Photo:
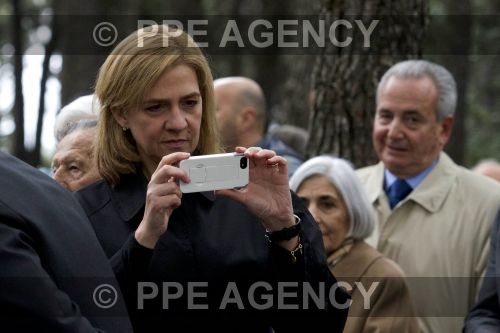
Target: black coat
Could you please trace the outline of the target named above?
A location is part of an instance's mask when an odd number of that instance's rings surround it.
[[[265,231],[261,224],[242,204],[225,197],[215,197],[212,192],[183,194],[181,207],[175,209],[170,219],[167,231],[162,235],[153,251],[141,247],[132,236],[143,216],[147,186],[147,182],[143,175],[130,175],[122,178],[120,185],[113,189],[104,180],[75,193],[87,214],[105,251],[111,259],[120,283],[126,296],[136,332],[168,331],[197,332],[268,332],[271,325],[276,332],[341,332],[348,312],[334,308],[328,300],[328,293],[336,281],[327,267],[320,231],[307,210],[301,206],[297,197],[293,195],[295,212],[302,220],[303,230],[300,236],[304,251],[298,262],[293,265],[290,253],[278,246],[270,244],[264,236]],[[326,308],[320,311],[309,305],[307,310],[283,310],[283,305],[278,312],[278,296],[290,291],[301,295],[300,289],[289,288],[278,292],[278,285],[284,281],[295,281],[299,287],[306,282],[315,287],[322,284],[326,287]],[[273,306],[266,311],[258,310],[249,300],[248,293],[252,285],[256,288],[256,282],[263,283],[273,291]],[[152,300],[137,301],[136,281],[154,281],[158,289],[158,295]],[[228,286],[237,286],[244,310],[239,309],[235,301],[223,311],[219,310],[222,300],[228,300]],[[194,309],[188,305],[188,289],[192,283],[201,283],[194,290],[203,293],[194,303],[207,305],[209,309]],[[168,311],[161,292],[179,291],[179,284],[184,292],[178,300],[169,300]],[[348,298],[344,292],[337,288],[335,295],[337,303],[344,304]],[[177,288],[166,290],[163,282],[176,284]],[[286,303],[303,304],[301,300],[286,299]],[[136,310],[142,305],[146,310]],[[262,284],[259,290],[264,291]]]
[[[489,333],[500,332],[500,212],[498,213],[492,229],[490,249],[486,270],[476,304],[469,313],[465,322],[464,333]]]
[[[118,298],[115,304],[108,309],[101,308],[94,302],[94,294],[100,305],[106,307],[111,304],[113,295],[95,290],[101,285],[106,284],[108,288],[117,290],[119,296],[119,288],[111,268],[82,209],[69,192],[43,173],[0,151],[0,331],[8,332],[133,332],[122,298]]]

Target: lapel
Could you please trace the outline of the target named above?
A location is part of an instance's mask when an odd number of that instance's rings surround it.
[[[406,200],[411,200],[415,202],[425,209],[430,213],[434,213],[440,210],[455,182],[459,168],[445,153],[441,153],[437,164],[431,172],[409,196]]]
[[[122,176],[120,184],[113,189],[111,189],[109,194],[113,205],[123,221],[131,221],[144,207],[148,181],[141,172],[137,172],[139,173]]]
[[[376,260],[377,261],[383,255],[363,241],[359,240],[354,242],[354,244],[349,253],[336,264],[332,269],[332,273],[337,277],[343,277],[351,279],[354,281],[358,281],[365,276],[366,272]]]
[[[431,172],[410,194],[403,202],[403,204],[407,201],[412,201],[419,205],[431,213],[434,213],[441,208],[449,193],[455,181],[459,168],[443,151],[440,155],[438,163]],[[372,176],[368,179],[366,184],[369,199],[372,204],[381,204],[382,200],[388,202],[387,196],[384,190],[384,167],[381,161],[375,167],[375,171]]]
[[[371,177],[369,177],[366,181],[367,194],[370,202],[374,204],[378,201],[380,201],[382,197],[386,195],[383,189],[384,187],[384,167],[383,162],[380,162],[374,166],[374,172]],[[387,202],[387,197],[386,200]]]

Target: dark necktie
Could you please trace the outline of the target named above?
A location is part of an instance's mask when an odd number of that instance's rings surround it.
[[[397,179],[390,187],[388,191],[389,203],[392,210],[399,202],[407,197],[412,190],[411,186],[404,180],[402,179]]]

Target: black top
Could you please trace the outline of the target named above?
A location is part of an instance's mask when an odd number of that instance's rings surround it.
[[[329,300],[329,293],[336,281],[327,267],[320,231],[310,214],[300,203],[298,198],[293,194],[294,213],[302,219],[303,229],[300,236],[303,247],[303,254],[294,265],[289,252],[278,246],[271,244],[266,240],[264,227],[242,204],[226,197],[217,197],[211,192],[183,194],[181,206],[175,210],[170,218],[167,231],[161,236],[154,250],[148,250],[140,246],[132,235],[143,216],[147,186],[147,182],[142,174],[123,177],[120,185],[113,189],[104,181],[93,184],[75,194],[87,213],[102,245],[112,262],[128,303],[135,330],[139,332],[165,331],[176,328],[185,332],[215,331],[220,332],[268,332],[271,325],[276,332],[315,331],[341,332],[348,312],[334,308]],[[301,287],[306,284],[318,288],[319,284],[325,287],[326,292],[322,310],[314,309],[314,302],[309,298],[308,310],[283,310],[287,304],[298,304],[303,307]],[[158,289],[158,295],[152,299],[137,300],[137,281],[154,281]],[[195,309],[189,302],[189,287],[203,294],[194,300],[194,304],[208,305],[208,309]],[[265,299],[258,296],[273,294],[273,304],[266,310],[259,310]],[[337,288],[333,294],[337,303],[345,304],[348,296]],[[280,298],[286,292],[298,294],[299,299],[287,298],[280,305]],[[297,282],[279,292],[285,280]],[[175,292],[180,290],[181,285],[183,292],[179,299],[173,300]],[[154,293],[149,285],[141,290],[145,293]],[[255,301],[249,299],[249,290],[254,291]],[[163,292],[167,293],[168,303],[162,302]],[[221,305],[227,305],[224,311],[220,310]]]
[[[113,301],[112,289],[119,291],[119,287],[108,262],[82,209],[69,192],[43,173],[0,151],[0,331],[5,332],[132,332],[124,302],[120,296],[112,306],[108,307]],[[96,304],[93,297],[100,286],[107,288],[96,300],[102,303]]]
[[[476,304],[470,311],[465,321],[464,333],[485,332],[500,332],[500,241],[500,211],[496,217],[492,229],[490,249],[486,270]]]

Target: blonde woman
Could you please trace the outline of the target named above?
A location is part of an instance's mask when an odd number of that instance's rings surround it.
[[[328,270],[322,249],[320,232],[311,217],[289,190],[286,160],[272,151],[253,147],[236,149],[249,158],[250,182],[244,189],[199,193],[181,194],[177,181],[190,182],[189,175],[175,165],[193,155],[217,153],[221,151],[216,129],[212,77],[206,58],[191,38],[183,32],[163,26],[152,26],[133,33],[120,43],[107,59],[100,70],[96,85],[96,93],[101,103],[98,140],[95,154],[99,171],[104,180],[76,193],[89,218],[103,247],[113,263],[124,293],[136,332],[198,332],[202,331],[233,332],[293,332],[308,328],[320,333],[325,322],[332,323],[335,331],[342,332],[347,309],[337,309],[329,303],[303,310],[282,306],[278,298],[283,283],[309,283],[315,287],[325,283],[328,288],[334,287],[335,280]],[[335,289],[336,303],[345,304],[348,295]],[[155,296],[150,283],[146,289],[136,286],[144,281],[154,283],[158,291]],[[293,304],[302,306],[302,299],[287,300]],[[256,291],[263,297],[252,299]]]

